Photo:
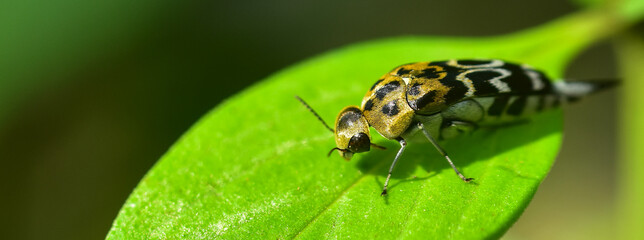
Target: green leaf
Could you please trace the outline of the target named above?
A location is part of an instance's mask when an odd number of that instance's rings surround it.
[[[459,58],[497,58],[529,64],[544,70],[555,79],[561,76],[566,64],[578,51],[609,32],[612,27],[604,22],[603,15],[589,13],[569,17],[533,30],[505,36],[485,38],[409,37],[382,40],[358,44],[337,50],[295,65],[268,78],[221,104],[195,124],[168,152],[145,177],[126,202],[108,235],[109,239],[180,238],[196,239],[207,238],[237,239],[256,238],[447,238],[466,239],[499,237],[516,221],[552,165],[561,141],[561,111],[553,111],[537,116],[532,122],[496,129],[481,129],[473,134],[442,143],[454,161],[468,177],[477,178],[473,183],[463,183],[429,143],[411,143],[393,174],[388,197],[381,197],[380,192],[388,168],[397,150],[397,143],[381,138],[374,130],[374,141],[388,147],[387,151],[376,150],[354,156],[352,161],[346,162],[336,155],[327,159],[326,154],[334,145],[332,135],[292,96],[300,95],[310,103],[326,121],[331,122],[341,108],[351,104],[359,104],[363,95],[376,79],[397,65],[410,62]]]
[[[600,11],[610,11],[609,14],[613,14],[613,17],[623,22],[627,22],[627,24],[633,24],[637,22],[644,17],[644,1],[640,0],[568,0],[580,6],[588,8],[592,8],[597,9]]]

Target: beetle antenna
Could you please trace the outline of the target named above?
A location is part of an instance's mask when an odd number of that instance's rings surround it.
[[[310,112],[316,116],[318,120],[324,124],[324,125],[329,131],[334,132],[334,130],[330,127],[329,126],[306,102],[298,96],[296,94],[295,98],[301,102]]]
[[[337,150],[341,152],[345,152],[349,151],[345,149],[341,149],[336,147],[332,149],[331,149],[327,155],[327,157],[331,157],[330,156],[333,152],[333,151]]]

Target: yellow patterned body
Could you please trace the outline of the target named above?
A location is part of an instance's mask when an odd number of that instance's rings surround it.
[[[400,66],[387,73],[378,80],[367,93],[363,99],[361,106],[366,119],[380,134],[389,139],[395,139],[401,136],[414,121],[415,116],[429,116],[446,110],[457,103],[472,99],[495,97],[499,97],[498,104],[489,106],[481,106],[476,110],[487,116],[497,116],[506,110],[511,115],[521,115],[527,107],[526,100],[529,96],[541,96],[552,95],[552,88],[549,80],[541,73],[527,66],[508,63],[498,60],[449,60],[434,62],[418,62]],[[508,101],[502,102],[510,96],[520,96],[514,107],[508,107]]]
[[[368,122],[373,127],[383,136],[389,139],[395,139],[405,132],[411,123],[415,114],[413,109],[406,103],[406,89],[404,80],[399,76],[387,74],[373,86],[363,99],[362,106],[363,114]]]

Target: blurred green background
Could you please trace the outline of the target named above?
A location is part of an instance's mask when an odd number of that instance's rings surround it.
[[[499,0],[477,1],[406,1],[360,0],[299,1],[291,0],[267,1],[143,1],[5,0],[0,3],[0,147],[2,196],[0,204],[3,213],[1,234],[7,239],[97,239],[105,236],[125,199],[146,172],[177,138],[205,113],[228,97],[270,74],[308,57],[348,44],[378,38],[406,35],[489,36],[530,28],[579,10],[571,2],[554,0],[528,1]],[[620,90],[610,90],[565,108],[565,135],[562,151],[554,167],[524,214],[505,237],[509,239],[568,239],[609,238],[616,227],[610,224],[614,207],[616,157],[616,96]],[[589,49],[577,58],[565,75],[577,79],[618,76],[613,49],[608,41]]]

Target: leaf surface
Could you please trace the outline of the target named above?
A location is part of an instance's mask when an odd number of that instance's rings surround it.
[[[605,34],[606,28],[601,18],[592,14],[579,14],[532,30],[504,36],[484,38],[408,37],[381,40],[357,44],[330,52],[285,69],[222,103],[198,122],[180,139],[145,177],[126,202],[108,235],[109,239],[180,238],[194,239],[301,238],[401,238],[474,239],[500,237],[522,213],[552,165],[561,141],[561,111],[551,111],[538,116],[529,123],[494,129],[486,129],[442,143],[457,166],[468,176],[477,179],[471,183],[464,183],[457,177],[447,163],[429,143],[411,143],[393,174],[388,197],[381,197],[380,192],[389,166],[398,148],[397,143],[384,139],[372,130],[375,143],[387,146],[385,151],[375,149],[368,153],[357,155],[348,163],[335,154],[327,159],[326,154],[334,145],[333,136],[292,96],[299,95],[309,102],[327,122],[332,123],[338,111],[346,105],[358,105],[368,88],[382,75],[398,65],[420,61],[471,58],[493,58],[529,64],[544,71],[554,79],[561,77],[566,64],[579,50]]]

